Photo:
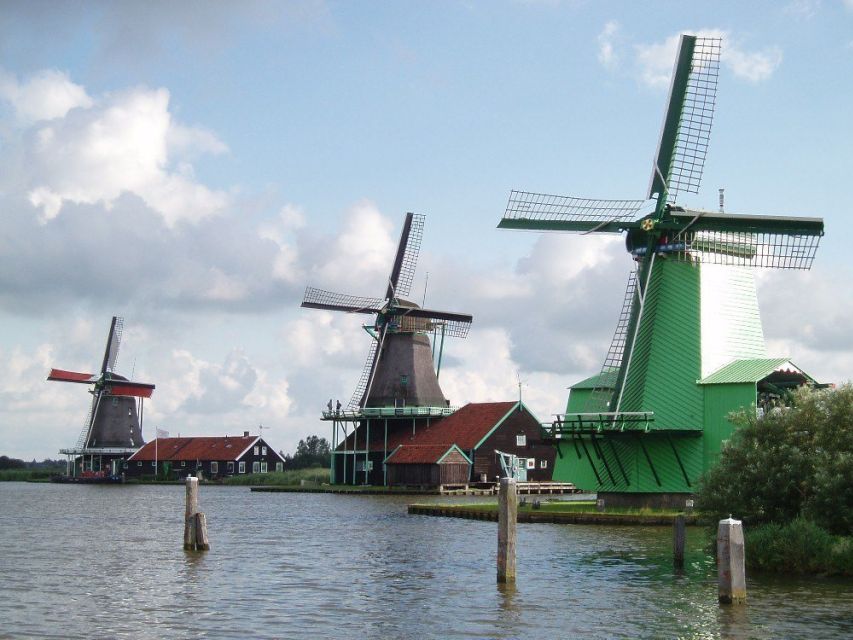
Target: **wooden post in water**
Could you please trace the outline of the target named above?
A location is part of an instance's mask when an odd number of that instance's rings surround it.
[[[516,480],[512,478],[502,478],[500,482],[499,499],[497,569],[497,582],[502,583],[514,583],[516,578],[516,540],[517,518],[517,493]]]
[[[684,557],[686,537],[686,523],[684,514],[678,514],[673,523],[674,566],[678,569],[683,569],[684,565]]]
[[[194,477],[186,477],[186,497],[184,543],[184,550],[209,550],[210,547],[207,535],[206,519],[203,513],[198,512],[198,478]]]
[[[737,604],[746,602],[745,562],[743,530],[741,521],[730,518],[719,521],[717,537],[717,553],[719,602],[725,604]]]

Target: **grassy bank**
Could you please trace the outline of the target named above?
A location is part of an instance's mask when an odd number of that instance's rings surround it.
[[[237,475],[226,479],[224,483],[228,485],[260,486],[265,485],[292,486],[301,484],[303,480],[308,484],[321,484],[330,482],[330,472],[328,468],[309,468],[262,474]]]

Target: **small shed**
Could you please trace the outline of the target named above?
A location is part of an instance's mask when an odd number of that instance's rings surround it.
[[[456,444],[426,445],[409,444],[398,446],[385,460],[389,485],[427,485],[431,486],[461,484],[468,484],[472,461]]]
[[[741,410],[755,411],[759,415],[785,405],[786,392],[803,385],[816,385],[815,380],[786,358],[736,359],[698,382],[704,393],[704,416],[705,468],[718,457],[723,443],[730,437],[735,427],[729,418],[732,413]]]

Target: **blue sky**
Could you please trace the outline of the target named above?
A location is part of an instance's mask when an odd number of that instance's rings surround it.
[[[824,217],[828,232],[810,273],[764,272],[757,279],[770,355],[786,355],[820,380],[842,382],[851,378],[851,266],[845,225],[853,208],[849,185],[853,156],[853,1],[839,0],[776,2],[655,3],[518,0],[485,2],[148,2],[3,2],[0,29],[0,231],[0,451],[25,458],[50,456],[77,440],[88,398],[79,386],[44,382],[49,367],[88,370],[97,366],[112,314],[127,321],[118,371],[158,384],[146,411],[146,433],[155,426],[186,435],[228,433],[265,425],[271,444],[286,451],[313,432],[329,437],[317,415],[329,397],[349,399],[369,343],[357,320],[298,308],[306,284],[367,296],[380,296],[405,211],[427,214],[426,228],[414,291],[432,307],[471,312],[476,317],[469,339],[449,344],[441,382],[453,403],[514,398],[518,371],[525,399],[543,421],[564,408],[566,386],[598,370],[612,333],[630,262],[618,241],[496,230],[510,189],[607,198],[643,198],[661,123],[676,35],[684,31],[722,34],[724,53],[712,141],[701,192],[684,203],[716,209],[718,188],[725,187],[728,211]]]

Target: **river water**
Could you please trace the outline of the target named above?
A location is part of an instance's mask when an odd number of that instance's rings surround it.
[[[253,493],[243,487],[200,487],[200,509],[207,514],[211,551],[191,554],[182,550],[184,491],[183,486],[80,486],[0,482],[0,638],[61,637],[136,638],[853,638],[853,582],[827,579],[782,580],[749,576],[747,606],[722,608],[717,603],[714,565],[703,551],[700,530],[689,528],[685,572],[672,571],[670,528],[519,524],[518,534],[518,578],[514,589],[495,584],[496,523],[406,515],[406,503],[439,500],[434,498],[275,493]]]

